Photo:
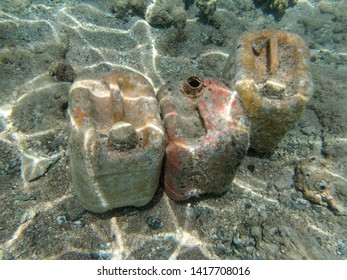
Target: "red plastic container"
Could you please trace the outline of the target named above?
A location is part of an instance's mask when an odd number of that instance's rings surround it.
[[[203,80],[199,77],[193,76],[182,82],[165,84],[156,95],[160,104],[166,139],[166,152],[164,180],[165,192],[175,201],[185,200],[191,197],[207,193],[223,193],[228,189],[242,160],[245,156],[249,145],[249,127],[245,113],[237,93],[229,87],[224,80]]]

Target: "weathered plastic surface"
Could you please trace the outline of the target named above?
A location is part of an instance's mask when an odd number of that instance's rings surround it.
[[[242,36],[236,45],[236,50],[230,55],[224,73],[224,78],[233,83],[242,100],[251,123],[251,148],[260,152],[272,152],[300,117],[313,92],[313,85],[309,65],[309,51],[302,38],[297,35],[287,32],[276,30],[261,30],[249,32]]]
[[[157,190],[165,148],[164,143],[164,133],[153,88],[145,78],[135,73],[109,73],[94,79],[77,81],[71,87],[69,99],[70,131],[69,145],[70,159],[70,165],[73,185],[77,196],[83,206],[90,211],[101,213],[113,208],[128,206],[143,206],[151,200]]]
[[[226,191],[229,187],[241,162],[245,156],[249,145],[249,129],[243,108],[236,92],[229,88],[223,80],[203,80],[197,77],[190,77],[186,81],[164,85],[157,94],[160,105],[166,136],[166,153],[164,175],[164,184],[166,193],[174,200],[185,200],[191,197],[207,193],[221,193]]]

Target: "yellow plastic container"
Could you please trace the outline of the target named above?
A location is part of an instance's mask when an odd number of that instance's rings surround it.
[[[240,38],[233,53],[229,57],[223,74],[225,79],[232,82],[240,96],[245,107],[247,115],[251,122],[250,148],[259,152],[272,152],[290,129],[294,126],[300,117],[313,92],[313,84],[309,64],[309,50],[301,37],[295,34],[278,30],[261,30],[248,32]]]

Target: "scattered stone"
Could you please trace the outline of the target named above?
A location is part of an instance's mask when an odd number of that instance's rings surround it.
[[[261,238],[262,236],[262,229],[258,226],[252,226],[250,230],[251,235],[255,238]]]
[[[243,242],[239,235],[237,234],[238,235],[234,235],[233,238],[233,243],[236,247],[240,247],[243,243]]]
[[[161,219],[150,216],[150,217],[147,218],[146,222],[149,227],[154,230],[157,230],[162,228],[164,224],[163,223],[161,220]]]
[[[174,25],[177,29],[183,29],[186,24],[186,14],[184,4],[182,0],[174,0],[170,1],[156,1],[149,6],[146,13],[146,19],[150,25],[157,26],[162,26],[162,27]]]
[[[334,169],[333,163],[322,158],[312,157],[312,158],[300,161],[296,167],[295,180],[297,189],[303,192],[305,198],[314,203],[328,207],[337,215],[347,215],[347,188],[346,179],[341,176],[341,175],[334,173],[334,170],[339,170],[335,167]]]
[[[260,204],[258,208],[257,206],[257,211],[259,215],[260,216],[264,218],[267,218],[268,214],[267,208],[265,204],[261,204],[261,206]]]
[[[67,219],[66,215],[58,215],[55,220],[56,220],[56,223],[60,226],[66,229],[69,228],[69,223]]]
[[[75,77],[75,73],[73,67],[69,64],[66,62],[56,62],[49,70],[49,72],[50,76],[54,78],[54,80],[58,81],[67,82],[73,82]]]
[[[105,250],[109,249],[110,247],[110,243],[105,243],[107,244],[100,244],[100,249]]]
[[[299,1],[297,0],[256,0],[257,3],[263,7],[264,11],[269,10],[273,12],[276,15],[282,16],[285,12],[286,9],[290,6],[294,6]]]
[[[73,220],[73,225],[77,228],[83,228],[85,225],[85,223],[83,219],[78,220],[74,221]]]
[[[275,236],[280,233],[279,232],[278,228],[275,227],[265,226],[262,231],[263,240],[270,243],[274,242]]]
[[[90,256],[91,256],[91,259],[96,260],[110,260],[112,256],[112,254],[108,252],[102,251],[98,251],[100,252],[92,252]]]
[[[117,0],[112,3],[109,7],[110,12],[117,18],[125,20],[135,15],[140,15],[138,16],[144,17],[145,12],[147,8],[147,7],[151,1],[149,0]]]
[[[229,242],[233,240],[233,236],[232,232],[228,232],[226,231],[221,227],[217,227],[217,231],[216,233],[219,240],[223,242]]]
[[[279,231],[277,227],[273,227],[269,229],[269,233],[270,235],[274,235],[279,234]]]
[[[81,219],[83,214],[87,211],[79,202],[75,197],[72,198],[67,200],[64,206],[64,208],[66,212],[67,218],[71,221],[76,221]]]
[[[22,157],[22,175],[24,179],[25,180],[29,182],[36,180],[40,178],[45,175],[50,168],[56,163],[58,162],[61,157],[61,155],[60,154],[56,154],[49,157],[47,156],[43,156],[24,154]]]
[[[209,19],[210,16],[215,12],[217,8],[217,4],[218,0],[202,0],[196,2],[196,6],[197,6],[199,10],[199,15],[200,13],[201,17]]]
[[[247,167],[247,168],[250,172],[254,172],[255,168],[255,165],[251,164],[250,163]]]
[[[284,225],[280,225],[279,228],[280,236],[282,237],[286,237],[286,238],[290,236],[292,233],[292,229],[289,227]]]

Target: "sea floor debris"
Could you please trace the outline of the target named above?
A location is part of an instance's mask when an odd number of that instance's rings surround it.
[[[313,157],[309,159],[303,160],[297,164],[295,180],[298,190],[302,191],[306,199],[314,203],[328,207],[337,215],[347,215],[347,179],[335,172],[339,169],[334,168],[334,163],[328,160],[321,158]]]
[[[184,6],[186,16],[185,27],[177,32],[177,27],[155,27],[150,25],[143,16],[134,15],[123,20],[110,13],[109,6],[116,1],[83,1],[75,0],[57,1],[42,0],[38,1],[1,1],[0,30],[0,145],[0,201],[2,208],[0,216],[0,259],[347,259],[346,240],[347,216],[334,214],[331,208],[307,200],[301,191],[295,188],[295,164],[312,156],[321,157],[334,162],[331,172],[345,178],[347,131],[346,110],[346,24],[345,1],[300,1],[277,19],[253,5],[253,1],[218,1],[216,9],[207,23],[197,19],[198,10],[194,4]],[[54,81],[47,71],[55,62],[65,60],[73,67],[77,77],[87,74],[94,78],[96,73],[130,69],[146,77],[156,91],[168,81],[181,81],[194,74],[209,77],[220,77],[226,60],[238,38],[243,32],[261,28],[280,29],[299,34],[306,41],[309,48],[315,91],[297,125],[293,127],[271,155],[248,154],[237,172],[230,191],[213,198],[205,197],[177,203],[168,198],[161,185],[149,205],[140,208],[124,207],[101,214],[94,214],[83,209],[74,196],[69,167],[67,101],[70,83]],[[61,158],[36,180],[30,181],[23,180],[21,157],[26,154],[48,157],[57,153]]]

